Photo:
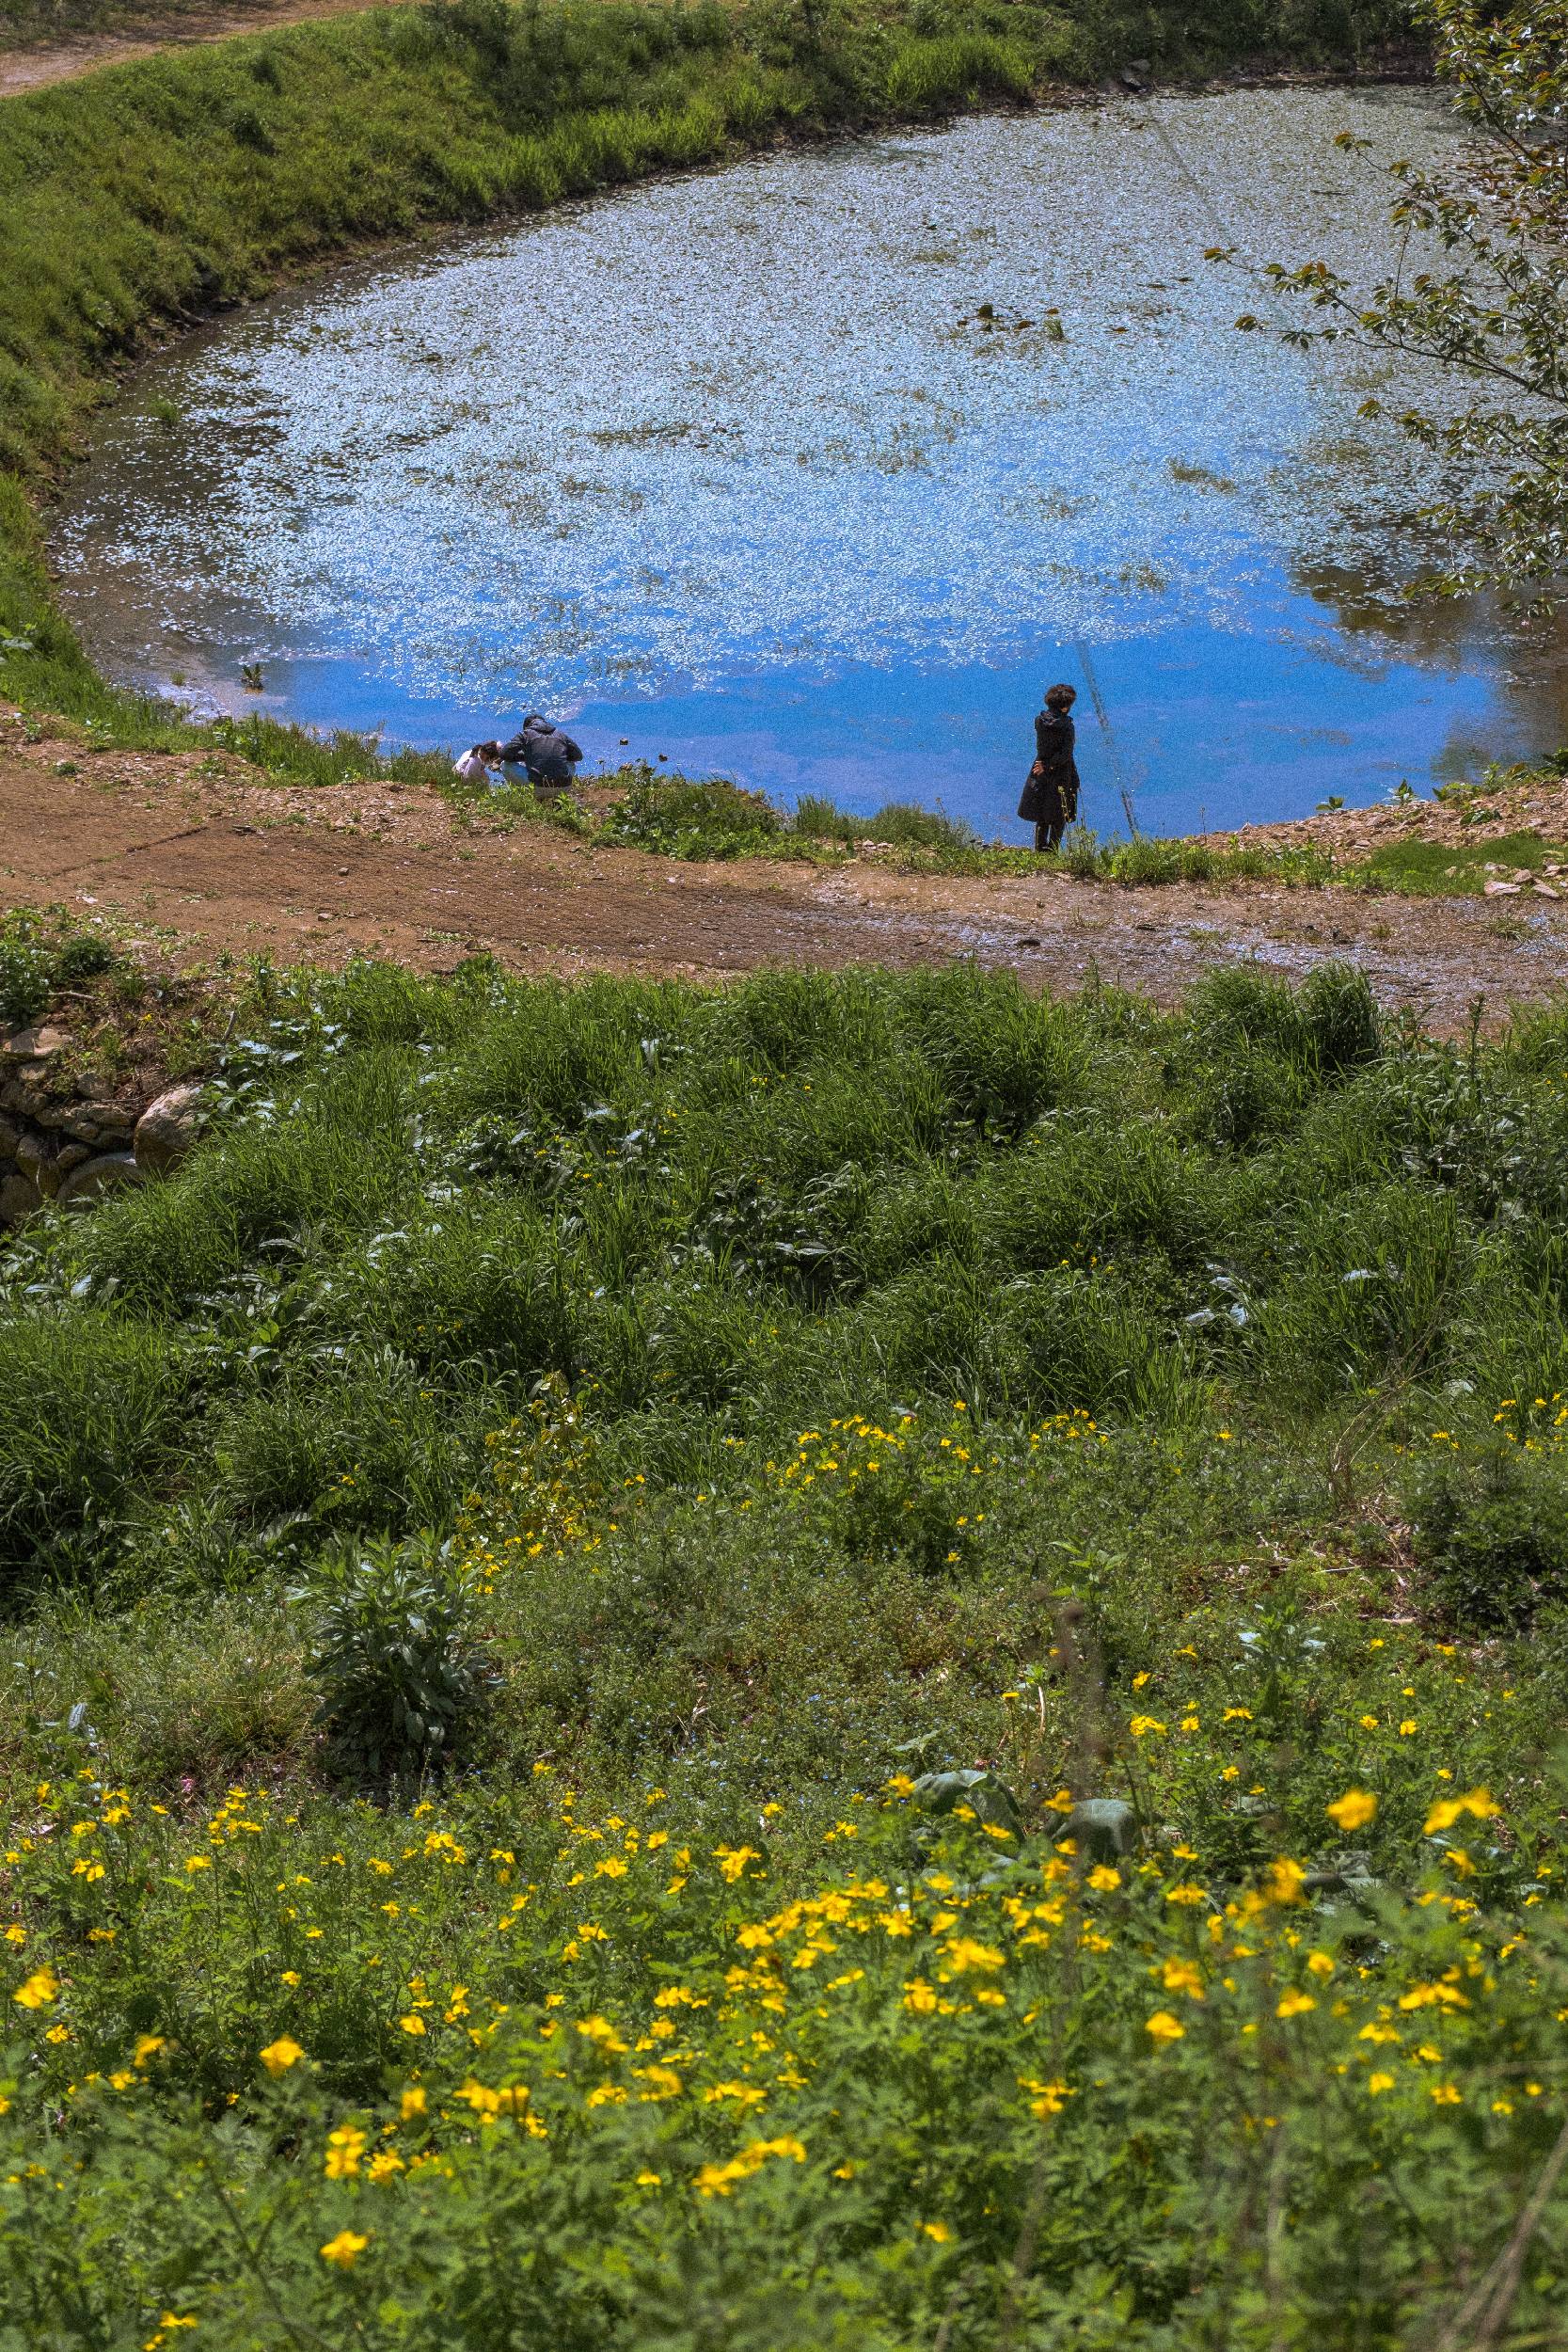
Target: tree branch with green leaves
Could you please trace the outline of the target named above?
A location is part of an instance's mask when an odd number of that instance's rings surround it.
[[[1400,160],[1388,167],[1398,189],[1388,212],[1396,246],[1388,275],[1368,292],[1320,260],[1291,266],[1274,262],[1261,273],[1275,290],[1315,314],[1275,331],[1299,349],[1320,342],[1349,341],[1471,378],[1476,394],[1456,411],[1418,404],[1396,413],[1402,430],[1445,463],[1452,487],[1421,519],[1448,541],[1447,566],[1417,583],[1418,591],[1458,594],[1481,587],[1528,588],[1556,602],[1568,593],[1568,3],[1489,10],[1475,0],[1423,0],[1421,17],[1434,38],[1436,72],[1473,132],[1448,165]],[[1358,151],[1370,143],[1344,133],[1336,144]],[[1389,414],[1379,398],[1368,399],[1363,415]],[[1243,312],[1237,326],[1260,331],[1264,322]],[[1211,260],[1234,261],[1233,249],[1211,248]]]

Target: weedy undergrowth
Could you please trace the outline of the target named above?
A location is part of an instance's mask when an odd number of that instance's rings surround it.
[[[447,1762],[481,1700],[482,1687],[466,1596],[446,1554],[413,1538],[396,1546],[384,1542],[324,1551],[309,1582],[290,1596],[311,1622],[308,1674],[318,1693],[320,1718],[346,1767],[374,1774],[427,1772]]]

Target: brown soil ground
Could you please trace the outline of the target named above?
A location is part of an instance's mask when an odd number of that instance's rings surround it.
[[[1206,965],[1248,959],[1292,977],[1331,957],[1360,962],[1386,1006],[1407,1006],[1438,1033],[1461,1031],[1479,995],[1494,1026],[1513,1004],[1537,1002],[1568,987],[1568,904],[1532,896],[1426,899],[1256,883],[1131,889],[1048,875],[969,878],[907,872],[871,856],[828,866],[766,861],[699,865],[587,846],[544,824],[501,829],[429,790],[378,783],[298,791],[269,784],[237,759],[83,750],[76,739],[24,741],[20,721],[0,707],[0,903],[63,904],[83,915],[95,908],[140,936],[194,959],[227,951],[336,963],[356,953],[382,953],[434,970],[486,949],[515,969],[570,975],[597,969],[715,979],[763,965],[911,964],[967,957],[1017,969],[1031,985],[1071,990],[1092,977],[1170,1003]],[[1254,831],[1249,839],[1299,838],[1304,831],[1371,844],[1410,827],[1439,837],[1457,820],[1429,803],[1413,813],[1382,811]],[[1499,832],[1531,821],[1555,840],[1568,835],[1568,787],[1552,786],[1529,802],[1512,794]]]
[[[196,6],[177,16],[162,16],[138,30],[133,14],[122,30],[40,36],[0,49],[0,97],[15,95],[73,78],[105,66],[133,62],[169,47],[218,40],[243,34],[264,31],[299,21],[364,9],[367,0],[233,0],[233,5]]]
[[[123,22],[117,29],[68,31],[23,35],[0,26],[0,98],[43,87],[108,66],[134,61],[168,48],[264,31],[295,22],[366,9],[368,0],[187,0],[177,14],[162,9],[144,14],[129,0]],[[1426,52],[1409,45],[1390,44],[1353,69],[1343,66],[1334,70],[1240,66],[1213,84],[1373,80],[1382,81],[1427,80],[1431,63]],[[1093,103],[1100,93],[1092,90],[1058,91],[1053,103]],[[1125,86],[1142,90],[1145,84],[1125,82]]]

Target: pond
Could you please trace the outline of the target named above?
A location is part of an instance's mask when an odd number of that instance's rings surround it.
[[[894,797],[935,804],[1007,838],[1044,685],[1078,685],[1085,816],[1101,831],[1173,832],[1305,814],[1330,793],[1358,803],[1559,743],[1568,698],[1561,651],[1484,607],[1408,602],[1413,514],[1442,486],[1394,427],[1357,416],[1369,389],[1397,401],[1415,382],[1347,345],[1303,355],[1232,324],[1243,309],[1284,323],[1269,294],[1202,256],[1221,241],[1258,260],[1323,258],[1372,274],[1383,251],[1387,159],[1434,152],[1458,135],[1429,94],[1389,88],[1243,91],[990,119],[781,155],[611,196],[448,246],[360,262],[218,323],[146,367],[104,420],[58,517],[53,551],[69,610],[109,673],[177,690],[200,707],[257,708],[426,746],[509,731],[534,707],[568,721],[594,764],[641,756],[864,812]],[[1361,158],[1335,148],[1342,128],[1371,143]]]

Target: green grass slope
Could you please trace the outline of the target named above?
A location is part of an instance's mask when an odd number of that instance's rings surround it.
[[[0,1257],[0,1550],[9,1624],[1,1658],[0,2344],[495,2346],[1135,2346],[1135,2352],[1552,2344],[1568,2275],[1563,1787],[1553,1755],[1568,1693],[1568,1299],[1562,1248],[1567,1035],[1557,1014],[1470,1052],[1380,1026],[1359,977],[1329,970],[1297,993],[1244,971],[1212,979],[1179,1017],[1101,992],[1055,1007],[976,973],[760,977],[721,993],[634,983],[529,986],[477,963],[448,984],[377,967],[245,984],[195,1153],[174,1178],[83,1217],[47,1212]],[[1100,1834],[1075,1799],[1123,1808]]]

